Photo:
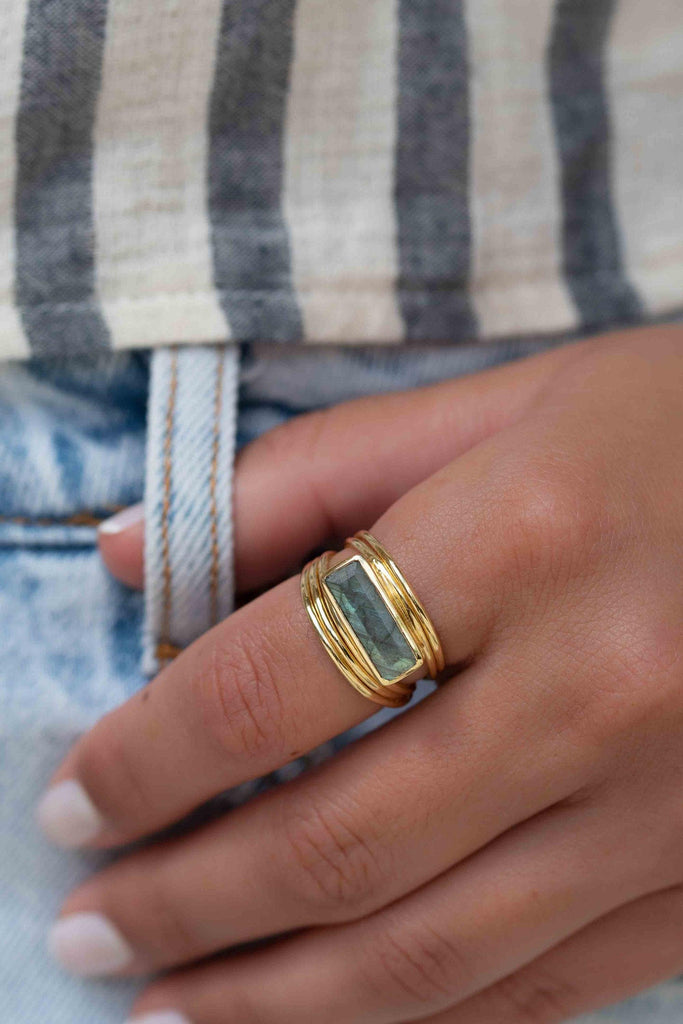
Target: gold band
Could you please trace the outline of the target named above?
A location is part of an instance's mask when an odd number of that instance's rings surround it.
[[[410,701],[417,680],[427,677],[434,679],[444,669],[444,655],[437,633],[427,613],[391,557],[379,541],[365,530],[346,540],[346,547],[353,549],[353,554],[326,552],[308,564],[302,572],[301,587],[304,606],[327,652],[339,670],[357,691],[375,703],[393,707],[402,706]],[[379,624],[379,632],[384,631],[384,643],[368,625],[374,621]]]

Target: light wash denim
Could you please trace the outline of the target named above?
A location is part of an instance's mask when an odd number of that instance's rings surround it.
[[[146,566],[144,651],[143,668],[148,676],[157,672],[172,654],[171,648],[182,649],[232,612],[234,593],[232,515],[232,474],[235,450],[239,352],[235,345],[157,350],[153,355],[150,385],[147,449],[145,562]]]
[[[5,366],[0,372],[0,841],[0,1024],[123,1024],[137,984],[117,981],[81,981],[65,976],[48,960],[43,943],[46,931],[67,891],[106,858],[54,850],[40,837],[32,819],[33,808],[50,775],[76,737],[142,686],[143,597],[115,583],[101,566],[95,547],[94,523],[115,508],[141,499],[145,485],[146,413],[149,387],[148,356],[104,356],[97,360]],[[347,398],[433,381],[526,353],[534,346],[500,346],[475,350],[337,350],[284,352],[252,348],[242,351],[237,429],[239,446],[295,414]],[[673,1024],[683,1019],[683,986],[673,981],[612,1010],[585,1019],[602,1024]],[[278,780],[273,776],[227,797],[229,805]],[[348,734],[309,759],[325,756],[353,735]],[[301,762],[278,775],[283,779],[301,769]],[[372,728],[387,718],[382,713],[373,719]]]

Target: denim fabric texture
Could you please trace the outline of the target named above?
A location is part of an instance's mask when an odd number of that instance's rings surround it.
[[[44,362],[5,366],[0,372],[0,856],[0,1024],[123,1024],[137,984],[117,981],[80,981],[63,975],[47,958],[44,943],[46,930],[68,890],[105,860],[104,856],[54,851],[37,833],[32,810],[51,773],[78,735],[145,684],[142,670],[143,598],[114,582],[102,567],[95,546],[95,523],[113,509],[140,500],[145,486],[146,413],[149,383],[147,356],[114,355],[64,364]],[[237,430],[239,446],[296,414],[348,398],[426,383],[526,354],[532,345],[506,345],[491,348],[424,350],[304,350],[282,354],[253,347],[242,352]],[[585,1018],[584,1024],[674,1024],[683,1018],[683,987],[673,981],[611,1010]],[[227,794],[227,806],[241,801],[253,792],[287,778],[369,729],[379,727],[391,712],[381,712],[369,725],[351,732],[277,774]]]
[[[46,364],[7,365],[0,372],[0,877],[0,1023],[5,1024],[81,1024],[88,1021],[122,1024],[132,996],[132,985],[85,984],[67,978],[47,959],[45,933],[67,891],[103,860],[99,856],[61,854],[42,840],[33,821],[34,804],[54,768],[75,739],[105,712],[131,696],[144,681],[140,673],[142,596],[122,588],[104,570],[95,547],[95,523],[115,508],[140,499],[143,490],[147,388],[147,359],[109,356],[68,365]]]
[[[234,584],[233,580],[231,495],[235,442],[239,359],[237,346],[199,347],[195,349],[161,349],[152,355],[148,428],[146,492],[146,599],[144,669],[149,676],[157,671],[176,647],[182,648],[232,612]]]

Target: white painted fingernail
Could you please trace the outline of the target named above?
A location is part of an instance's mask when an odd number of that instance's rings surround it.
[[[66,780],[49,788],[40,801],[36,811],[37,822],[47,838],[57,845],[64,848],[77,848],[84,845],[94,838],[103,826],[104,822],[82,785],[75,780]]]
[[[144,504],[140,503],[122,510],[101,523],[98,528],[98,533],[110,536],[119,534],[125,530],[141,522],[144,517]]]
[[[48,947],[51,954],[60,965],[69,972],[82,976],[110,975],[119,971],[133,960],[133,951],[118,931],[105,916],[95,913],[77,913],[57,920],[50,930],[48,938]]]
[[[125,1024],[191,1024],[188,1018],[182,1014],[174,1011],[162,1011],[132,1018]]]

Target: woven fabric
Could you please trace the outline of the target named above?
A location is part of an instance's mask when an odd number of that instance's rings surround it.
[[[282,342],[461,342],[586,332],[671,317],[683,303],[683,12],[675,0],[306,0],[0,0],[0,359],[175,344],[256,340]]]

